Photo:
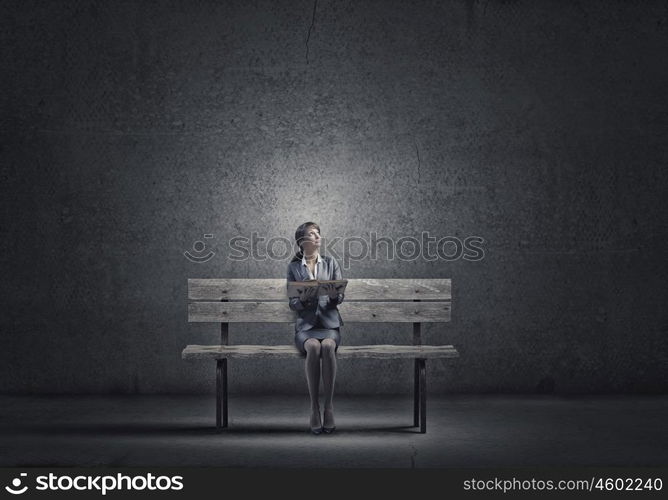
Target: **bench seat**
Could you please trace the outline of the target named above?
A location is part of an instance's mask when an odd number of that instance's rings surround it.
[[[415,359],[453,358],[458,356],[458,352],[452,345],[440,345],[436,346],[424,345],[391,345],[376,344],[366,345],[340,346],[337,351],[337,358],[363,358],[394,359],[398,358]],[[259,358],[303,358],[294,345],[189,345],[182,351],[182,358],[186,360],[191,359]]]

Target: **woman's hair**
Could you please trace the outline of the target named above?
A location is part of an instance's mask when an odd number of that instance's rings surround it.
[[[309,228],[313,227],[320,232],[320,226],[314,222],[305,222],[298,227],[295,233],[295,239],[299,247],[299,250],[292,259],[292,262],[297,261],[301,261],[303,257],[303,253],[301,244]]]

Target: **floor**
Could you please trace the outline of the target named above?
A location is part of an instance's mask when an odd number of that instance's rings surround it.
[[[668,396],[584,396],[572,397],[493,395],[428,397],[427,434],[419,434],[412,426],[412,396],[337,396],[335,432],[331,435],[312,436],[308,431],[308,404],[303,396],[230,396],[230,428],[218,434],[215,429],[215,396],[0,396],[0,466],[207,466],[321,468],[414,468],[537,466],[647,466],[668,465]]]

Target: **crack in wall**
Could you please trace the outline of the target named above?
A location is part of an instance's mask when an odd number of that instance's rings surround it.
[[[309,64],[309,45],[308,45],[310,38],[311,32],[314,26],[315,22],[316,11],[317,5],[317,0],[314,0],[313,12],[311,26],[310,24],[309,28],[306,41],[306,63]]]
[[[421,176],[421,161],[418,147],[416,142],[414,142],[414,144],[417,156],[418,166],[417,164],[418,178],[418,182],[417,180],[418,185],[420,184]]]

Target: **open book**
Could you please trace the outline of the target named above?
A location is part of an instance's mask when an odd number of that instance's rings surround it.
[[[297,297],[302,298],[305,291],[310,288],[314,287],[317,288],[316,295],[326,295],[328,294],[326,285],[333,284],[337,292],[343,294],[345,291],[348,281],[349,280],[319,280],[297,281],[292,281],[288,282],[288,297],[290,298]]]

